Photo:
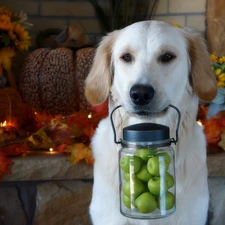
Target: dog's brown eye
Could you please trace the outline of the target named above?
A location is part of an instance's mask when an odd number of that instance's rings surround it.
[[[160,56],[160,61],[166,63],[170,61],[176,57],[172,54],[170,53],[166,53]]]
[[[131,62],[132,61],[132,57],[131,54],[127,53],[125,54],[121,57],[125,62]]]

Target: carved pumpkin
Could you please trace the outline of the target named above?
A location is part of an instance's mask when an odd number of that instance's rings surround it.
[[[87,112],[91,111],[83,93],[84,81],[87,76],[93,61],[95,50],[94,48],[84,48],[77,50],[75,55],[73,51],[67,48],[61,48],[53,49],[41,48],[34,51],[26,58],[22,72],[20,84],[21,95],[24,102],[31,107],[40,112],[44,111],[52,115],[69,115],[76,111],[82,110]]]

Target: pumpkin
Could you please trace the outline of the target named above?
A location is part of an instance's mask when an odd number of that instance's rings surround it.
[[[23,121],[24,105],[23,103],[20,94],[13,88],[8,87],[0,89],[0,123],[2,123],[5,121],[7,121],[13,123],[15,127],[20,127]]]
[[[95,48],[83,48],[78,50],[74,53],[71,49],[67,48],[55,48],[57,49],[40,48],[29,54],[25,61],[21,75],[20,85],[20,89],[23,102],[39,112],[45,111],[51,115],[69,115],[76,111],[81,110],[87,112],[92,110],[84,95],[84,81],[86,78],[91,67],[95,51]]]

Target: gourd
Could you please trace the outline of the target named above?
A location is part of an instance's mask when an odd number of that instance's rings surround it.
[[[84,95],[84,81],[87,76],[91,66],[95,52],[95,48],[81,48],[74,53],[70,48],[58,48],[54,49],[44,48],[39,48],[30,53],[26,59],[22,70],[20,84],[20,90],[23,102],[39,112],[45,112],[51,115],[68,115],[81,110],[87,112],[92,110]]]

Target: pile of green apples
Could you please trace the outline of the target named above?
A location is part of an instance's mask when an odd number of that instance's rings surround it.
[[[124,179],[122,186],[122,198],[124,205],[128,208],[137,208],[141,213],[145,214],[150,213],[157,209],[164,210],[168,210],[173,208],[175,204],[175,197],[173,193],[168,190],[174,186],[174,178],[168,171],[171,161],[169,154],[165,152],[161,152],[154,148],[144,148],[142,149],[137,149],[134,155],[126,155],[121,158],[120,165],[121,171],[121,175]]]

